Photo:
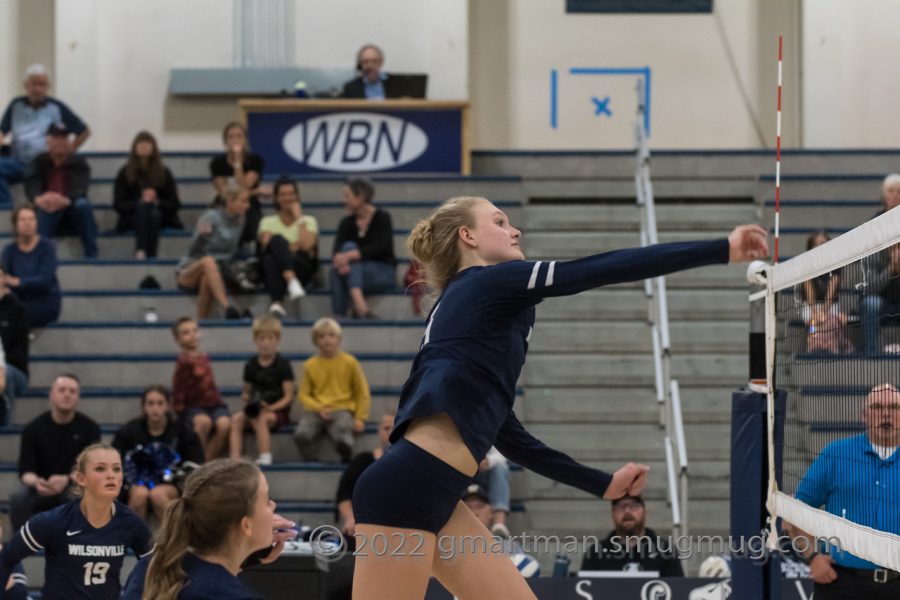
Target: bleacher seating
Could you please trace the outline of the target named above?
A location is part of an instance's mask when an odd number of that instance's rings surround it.
[[[636,283],[541,303],[517,411],[534,435],[590,464],[610,469],[627,460],[649,461],[653,470],[646,494],[651,526],[664,533],[670,525],[658,413],[652,390],[653,372],[643,290]],[[83,261],[76,240],[62,240],[60,277],[64,292],[62,320],[39,332],[32,346],[32,393],[16,402],[13,427],[0,434],[0,491],[14,486],[18,428],[45,408],[48,378],[60,369],[73,370],[84,377],[83,410],[103,423],[108,437],[113,426],[138,413],[138,388],[155,381],[169,383],[177,351],[168,328],[173,318],[194,312],[193,298],[175,289],[173,265],[188,244],[189,231],[164,234],[159,261],[133,261],[131,235],[103,234],[100,261]],[[376,178],[376,203],[392,212],[398,256],[398,283],[406,266],[405,233],[440,200],[462,193],[482,194],[501,204],[514,225],[524,224],[526,252],[530,258],[567,258],[637,243],[637,209],[632,205],[631,156],[482,153],[475,156],[475,178]],[[669,300],[675,373],[681,383],[691,468],[691,532],[727,534],[728,506],[730,391],[747,380],[747,306],[743,267],[701,269],[669,278]],[[771,227],[771,183],[759,175],[768,172],[769,157],[751,153],[663,153],[653,158],[661,241],[724,235],[734,224],[758,220]],[[421,335],[422,319],[412,315],[410,298],[399,290],[373,298],[372,309],[383,321],[345,323],[345,348],[359,355],[373,388],[373,420],[395,402]],[[784,181],[782,225],[791,228],[783,240],[782,253],[798,253],[807,227],[850,228],[877,211],[878,182],[871,178]],[[528,472],[514,472],[511,531],[561,535],[606,533],[610,524],[607,504]],[[275,465],[268,467],[274,497],[286,514],[312,524],[331,522],[339,468],[332,464],[301,464],[287,431],[275,434]],[[203,321],[204,348],[212,354],[218,380],[230,405],[237,407],[241,364],[253,349],[248,322]],[[176,153],[164,157],[180,182],[184,223],[190,228],[213,195],[207,177],[208,153]],[[340,178],[329,177],[300,182],[304,210],[317,217],[323,233],[319,248],[323,257],[330,255],[330,239],[343,213],[339,195]],[[282,348],[296,367],[312,350],[308,329],[313,319],[329,312],[327,289],[312,289],[285,325]],[[111,205],[111,179],[124,160],[123,154],[89,154],[96,181],[90,194],[102,232],[109,232],[115,221]],[[795,156],[810,173],[839,172],[842,165],[865,173],[893,171],[900,154],[875,155],[847,163],[843,155]],[[263,291],[235,297],[258,316],[268,307],[268,298]],[[164,285],[161,291],[138,291],[138,282],[151,273]],[[0,243],[9,233],[8,211],[0,211]],[[371,424],[359,442],[363,448],[375,443]],[[537,552],[544,570],[551,571],[553,556]],[[40,568],[27,564],[33,583],[40,584]],[[825,198],[831,223],[818,222]],[[146,323],[143,316],[152,307],[160,322]],[[825,193],[838,184],[840,193]]]

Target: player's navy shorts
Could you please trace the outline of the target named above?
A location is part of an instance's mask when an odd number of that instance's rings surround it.
[[[368,524],[428,531],[437,534],[449,520],[472,478],[458,470],[404,438],[400,438],[380,459],[363,471],[354,488],[352,502],[354,517],[357,524]]]

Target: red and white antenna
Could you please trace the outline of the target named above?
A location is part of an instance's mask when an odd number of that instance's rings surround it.
[[[781,130],[782,116],[781,112],[782,102],[782,36],[778,37],[778,66],[777,89],[777,109],[776,132],[776,164],[775,187],[775,217],[774,240],[774,263],[777,265],[779,258],[780,216],[780,191],[781,159]]]

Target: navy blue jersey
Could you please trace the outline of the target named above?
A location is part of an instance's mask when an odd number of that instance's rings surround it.
[[[27,587],[28,589],[28,582],[23,565],[20,563],[15,565],[11,577],[13,584],[8,590],[5,590],[5,598],[8,600],[28,600]]]
[[[114,503],[114,514],[109,523],[99,529],[92,526],[82,513],[78,499],[30,518],[9,543],[0,550],[0,581],[6,581],[15,564],[30,555],[43,551],[45,558],[45,582],[42,598],[49,600],[74,600],[78,599],[105,600],[118,600],[120,591],[119,576],[126,549],[131,548],[140,558],[152,552],[151,534],[144,521],[126,506],[118,502]],[[0,590],[0,598],[6,597]]]
[[[726,239],[714,241],[669,243],[644,248],[619,250],[570,261],[512,261],[490,266],[467,268],[456,275],[446,287],[429,315],[419,352],[413,363],[410,376],[402,390],[391,441],[398,441],[413,418],[440,413],[450,414],[473,457],[479,462],[493,444],[507,458],[535,472],[602,497],[612,477],[608,474],[579,464],[566,455],[549,448],[526,431],[513,412],[516,383],[522,370],[535,319],[535,306],[546,297],[571,295],[600,286],[649,278],[704,265],[729,262],[729,245]]]
[[[182,561],[182,567],[186,574],[186,582],[178,596],[178,600],[263,600],[263,597],[253,591],[221,565],[207,562],[188,552]],[[146,574],[150,561],[149,557],[140,561],[129,576],[121,600],[142,600]]]

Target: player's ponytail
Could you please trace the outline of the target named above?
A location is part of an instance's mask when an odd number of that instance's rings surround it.
[[[189,537],[188,528],[185,523],[187,517],[183,499],[179,498],[171,502],[164,513],[163,524],[157,536],[156,549],[146,572],[143,599],[175,600],[183,587],[186,576],[181,564],[189,546]]]
[[[246,461],[223,459],[210,462],[193,472],[186,480],[182,498],[173,501],[166,510],[158,536],[156,550],[147,570],[143,596],[144,600],[176,600],[187,578],[182,563],[189,547],[200,554],[213,551],[228,551],[230,537],[243,518],[252,516],[260,479],[260,471],[256,466]]]
[[[435,292],[441,292],[459,269],[460,254],[457,242],[460,226],[474,227],[473,207],[480,202],[486,202],[485,198],[473,197],[455,197],[444,202],[426,218],[419,221],[411,232],[407,240],[407,245],[413,257],[423,265],[428,286]]]

